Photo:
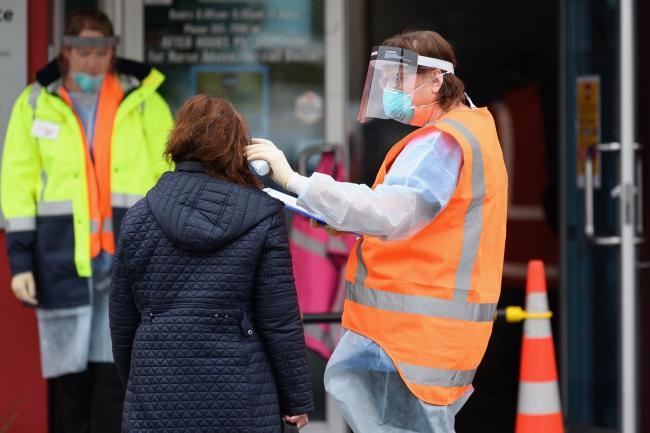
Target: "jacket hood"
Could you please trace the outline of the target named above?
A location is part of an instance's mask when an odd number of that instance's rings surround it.
[[[165,173],[154,187],[147,193],[146,200],[156,220],[165,234],[181,249],[193,252],[206,252],[211,251],[231,242],[250,230],[264,220],[282,209],[282,203],[256,188],[240,186],[229,182],[211,177],[204,173],[200,162],[186,161],[178,164],[175,172]]]

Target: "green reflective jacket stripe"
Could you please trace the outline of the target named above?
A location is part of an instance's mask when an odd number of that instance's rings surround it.
[[[35,272],[40,308],[70,307],[88,304],[86,277],[91,277],[90,232],[99,229],[90,224],[83,135],[73,109],[57,93],[62,78],[56,60],[38,72],[36,81],[26,88],[15,103],[8,126],[2,158],[0,201],[7,226],[8,253],[13,274],[28,271]],[[121,219],[128,208],[145,194],[169,167],[162,155],[173,120],[169,107],[156,90],[165,79],[159,71],[143,64],[118,58],[115,70],[125,94],[116,113],[111,142],[111,184],[113,219],[101,222],[105,226],[112,224],[117,241]]]

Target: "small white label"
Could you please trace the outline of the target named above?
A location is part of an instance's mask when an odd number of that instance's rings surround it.
[[[37,138],[43,138],[53,140],[57,139],[61,127],[57,124],[41,120],[36,119],[33,123],[32,130],[32,135]]]

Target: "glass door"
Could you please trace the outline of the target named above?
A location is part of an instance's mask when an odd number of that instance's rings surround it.
[[[639,147],[637,158],[637,179],[638,196],[642,200],[638,209],[637,223],[639,235],[645,238],[637,247],[636,265],[637,269],[638,305],[641,312],[647,311],[650,307],[650,244],[647,240],[650,221],[650,174],[648,170],[650,162],[650,112],[646,107],[646,101],[650,100],[650,56],[648,56],[648,47],[650,43],[650,29],[647,25],[650,15],[650,2],[637,0],[636,5],[636,35],[637,39],[635,55],[636,63],[635,89],[636,99],[636,122],[637,140]],[[639,408],[650,408],[650,317],[646,314],[640,313],[640,322],[639,351],[640,349],[639,376],[637,382],[640,386]],[[640,410],[640,432],[646,433],[650,432],[650,410]]]
[[[564,356],[562,365],[565,415],[572,431],[636,433],[640,431],[639,392],[642,376],[639,361],[640,326],[639,303],[639,289],[647,279],[642,262],[647,250],[643,234],[643,161],[648,152],[639,143],[640,132],[635,121],[643,111],[635,112],[635,100],[637,96],[635,6],[634,0],[567,0],[563,6],[563,117],[564,140],[562,148],[563,197],[562,201],[563,307],[562,311]]]

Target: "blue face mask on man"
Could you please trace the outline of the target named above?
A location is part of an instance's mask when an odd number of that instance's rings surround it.
[[[93,93],[97,91],[100,87],[102,83],[104,78],[104,74],[96,75],[92,75],[79,72],[73,74],[73,78],[75,82],[80,88],[83,92],[88,93]]]
[[[423,84],[414,89],[410,94],[393,88],[385,88],[383,91],[383,106],[386,116],[403,123],[410,123],[414,115],[416,107],[417,108],[423,107],[434,104],[433,103],[415,106],[411,95],[424,86],[429,83],[423,83]],[[445,72],[437,76],[443,76],[450,72]],[[431,79],[432,80],[438,77],[436,76]]]

